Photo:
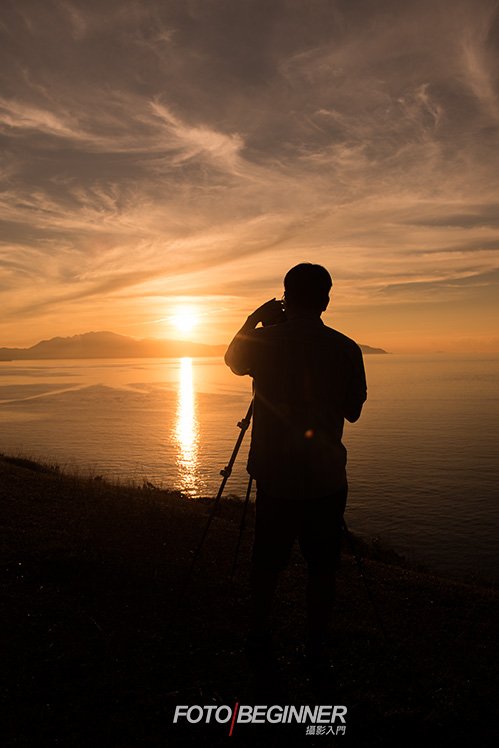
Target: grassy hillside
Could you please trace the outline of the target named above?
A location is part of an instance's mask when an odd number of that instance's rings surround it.
[[[2,619],[6,627],[2,695],[7,707],[7,739],[2,745],[131,748],[146,746],[226,745],[228,729],[210,725],[182,729],[171,725],[175,704],[262,704],[243,654],[247,608],[252,516],[244,537],[236,579],[232,585],[228,578],[238,531],[240,506],[227,500],[214,521],[184,601],[178,605],[178,593],[208,514],[210,502],[188,501],[179,495],[149,488],[117,487],[104,482],[68,476],[53,468],[3,456],[0,460],[0,493],[2,525]],[[492,712],[497,698],[496,668],[499,609],[496,591],[471,587],[383,562],[377,558],[363,563],[388,636],[383,637],[353,558],[346,554],[339,575],[335,625],[337,689],[330,702],[348,706],[347,733],[333,745],[358,746],[452,746],[461,737],[480,747],[496,744],[498,735]],[[275,611],[280,663],[286,679],[286,693],[276,697],[275,703],[312,704],[316,702],[299,654],[304,626],[304,569],[298,551],[282,580]],[[305,726],[270,729],[256,725],[238,728],[237,743],[244,745],[332,745],[330,736],[305,736]]]

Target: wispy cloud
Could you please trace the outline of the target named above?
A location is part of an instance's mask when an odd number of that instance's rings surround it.
[[[213,340],[221,340],[237,322],[236,313],[279,286],[284,270],[303,258],[328,264],[336,278],[335,301],[338,314],[360,311],[352,333],[368,340],[373,311],[383,299],[389,324],[405,323],[388,309],[406,301],[414,309],[431,296],[444,304],[457,292],[470,305],[485,288],[497,290],[499,259],[499,195],[498,3],[487,0],[442,0],[409,4],[386,0],[373,4],[323,0],[308,4],[241,0],[236,3],[114,0],[101,4],[62,0],[6,0],[1,10],[0,185],[0,287],[4,312],[3,340],[14,343],[24,323],[36,321],[42,335],[73,330],[97,312],[127,332],[135,314],[145,324],[147,298],[163,305],[177,292],[231,299],[235,313],[220,319],[220,328],[209,331]],[[448,322],[442,319],[442,335],[448,335]]]

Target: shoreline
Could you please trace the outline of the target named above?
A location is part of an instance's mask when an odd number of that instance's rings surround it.
[[[77,481],[92,488],[95,481],[112,491],[128,493],[132,492],[161,501],[163,497],[167,501],[174,497],[187,505],[211,505],[215,496],[191,496],[178,489],[170,489],[162,485],[156,485],[144,477],[141,481],[128,479],[122,481],[96,473],[92,469],[65,466],[24,455],[10,455],[0,452],[0,461],[29,470],[35,473],[53,473],[70,480]],[[352,532],[349,528],[349,534],[354,542],[357,553],[360,557],[446,581],[483,589],[497,590],[497,583],[470,570],[466,573],[447,571],[434,567],[423,559],[413,560],[413,553],[399,549],[380,535],[371,535],[367,532]],[[232,507],[231,512],[234,522],[239,522],[239,516],[244,500],[243,496],[229,492],[222,497],[222,504],[226,507]],[[343,537],[342,553],[352,554],[350,546]],[[254,500],[250,500],[249,513],[253,518],[254,508]]]

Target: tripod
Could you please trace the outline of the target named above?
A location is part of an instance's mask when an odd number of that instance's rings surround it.
[[[216,513],[227,482],[232,472],[233,467],[241,446],[245,434],[250,425],[253,409],[253,399],[249,406],[245,417],[237,423],[240,431],[228,463],[220,472],[222,479],[216,498],[210,511],[209,516],[198,544],[195,550],[180,592],[179,599],[179,603],[183,600],[192,577],[194,567],[199,557],[207,535],[213,519]],[[234,576],[240,544],[243,532],[247,508],[250,497],[252,485],[252,478],[250,475],[247,488],[237,544],[231,571],[231,581]]]

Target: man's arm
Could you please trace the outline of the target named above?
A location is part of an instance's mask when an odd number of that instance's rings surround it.
[[[264,325],[272,324],[281,320],[283,312],[281,303],[273,299],[259,307],[250,315],[235,336],[229,345],[224,358],[225,362],[233,372],[238,375],[251,374],[253,360],[254,340],[253,332],[260,322]]]
[[[351,352],[351,373],[347,388],[344,406],[344,416],[348,421],[352,423],[358,420],[361,414],[363,405],[367,398],[367,387],[363,359],[361,350],[359,346],[355,345]]]
[[[251,314],[232,340],[225,354],[224,359],[226,364],[235,374],[240,375],[250,374],[251,366],[251,343],[250,339],[251,333],[257,325],[259,321],[255,321]]]

